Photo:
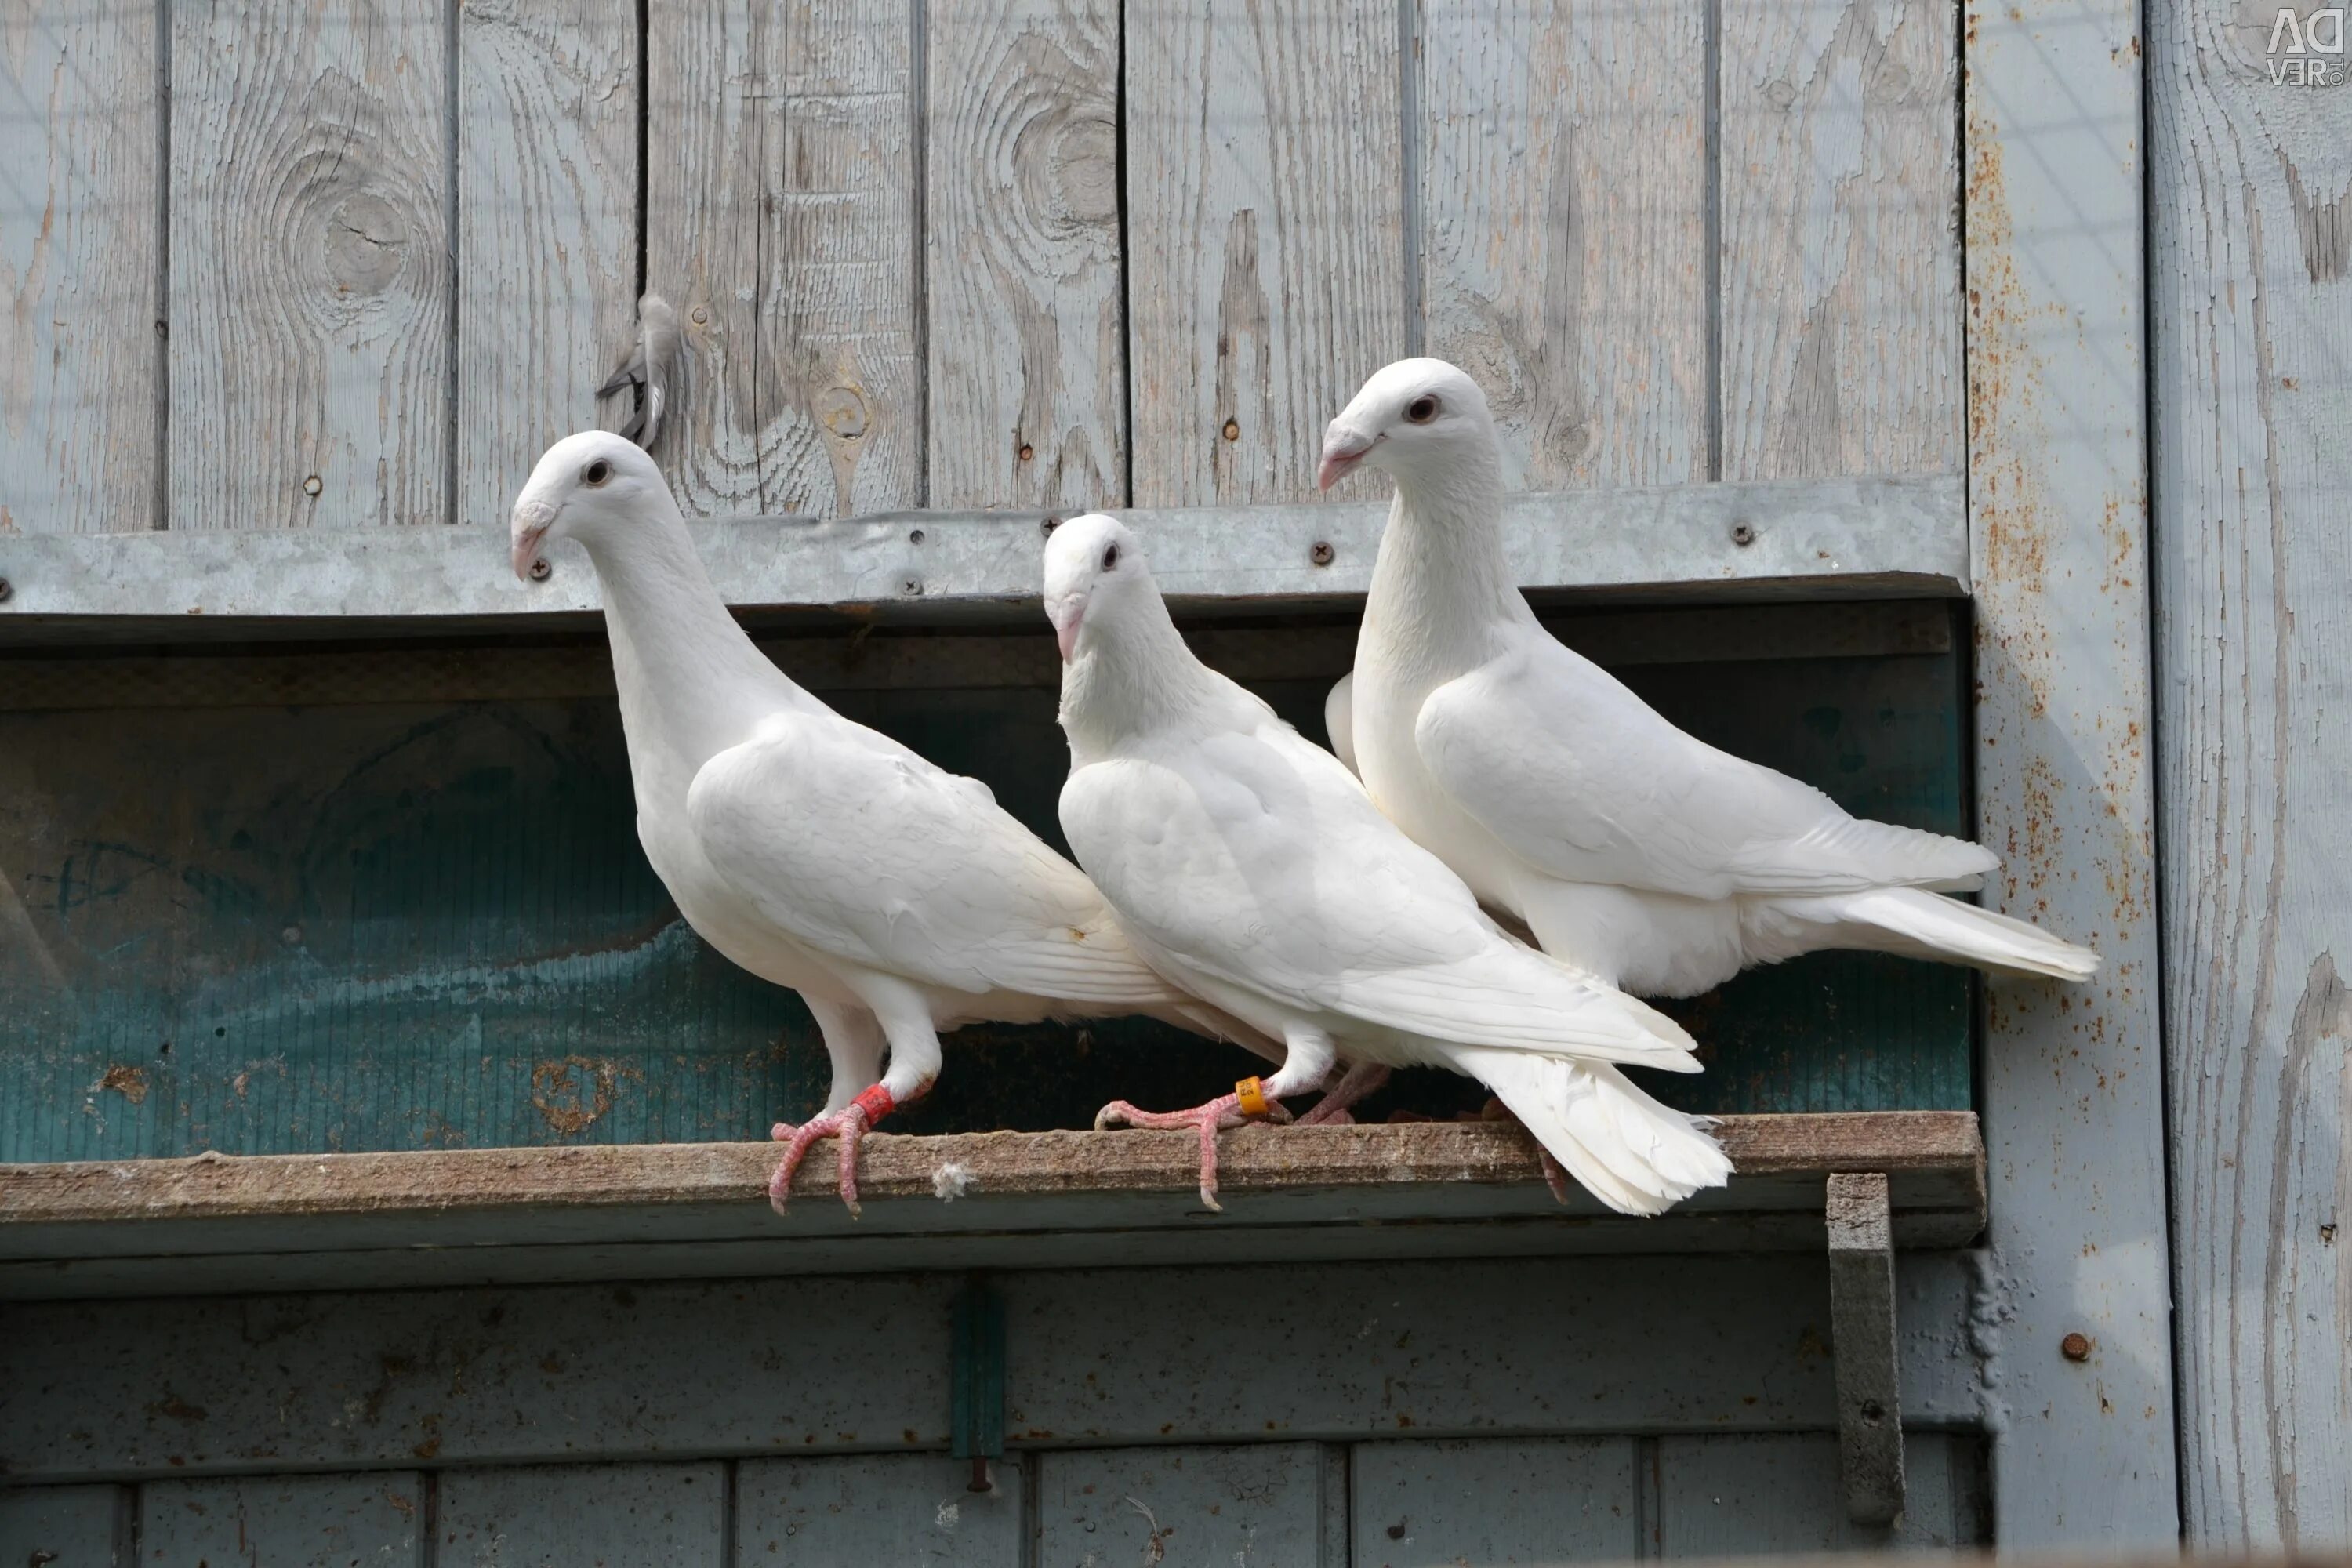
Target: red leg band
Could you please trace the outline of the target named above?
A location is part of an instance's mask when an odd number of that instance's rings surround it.
[[[871,1126],[897,1109],[897,1103],[888,1090],[878,1083],[857,1095],[852,1103],[865,1112],[867,1125]]]

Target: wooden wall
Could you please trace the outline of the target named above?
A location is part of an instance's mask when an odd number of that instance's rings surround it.
[[[2342,1548],[2352,1536],[2352,1004],[2344,972],[2352,962],[2352,55],[2270,48],[2277,8],[2203,4],[2151,8],[2151,245],[2163,904],[2183,1505],[2191,1539],[2218,1547]],[[2352,43],[2314,21],[2311,43]]]
[[[1370,370],[1408,350],[1453,356],[1486,381],[1505,425],[1513,478],[1535,488],[1958,469],[1960,441],[1954,8],[1782,0],[1495,8],[1455,0],[1246,7],[1218,0],[853,0],[820,6],[685,0],[640,10],[623,0],[313,0],[296,8],[22,0],[0,39],[0,529],[90,531],[494,522],[546,443],[601,417],[589,393],[623,352],[641,287],[676,303],[694,353],[683,416],[664,455],[688,513],[848,513],[911,507],[1229,504],[1307,498],[1322,427]]]

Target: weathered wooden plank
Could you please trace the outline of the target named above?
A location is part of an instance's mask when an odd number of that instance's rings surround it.
[[[628,0],[478,0],[458,8],[457,122],[457,520],[468,524],[500,524],[541,451],[559,435],[600,424],[594,393],[634,335],[637,265],[638,9]],[[619,402],[604,410],[604,425],[614,428],[630,410]]]
[[[1322,430],[1370,373],[1404,349],[1403,190],[1397,8],[1381,0],[1309,6],[1218,5],[1215,0],[1173,0],[1130,14],[1125,35],[1133,500],[1154,507],[1311,498]]]
[[[738,1201],[763,1195],[774,1152],[767,1143],[617,1145],[244,1157],[205,1153],[189,1159],[0,1165],[0,1246],[15,1252],[36,1223],[285,1218],[299,1215],[455,1212],[559,1205],[577,1209]],[[936,1197],[940,1168],[954,1163],[971,1179],[973,1198],[1109,1192],[1181,1193],[1199,1177],[1188,1132],[1114,1131],[982,1132],[924,1138],[877,1133],[866,1142],[859,1184],[868,1202]],[[1229,1194],[1432,1182],[1530,1185],[1541,1181],[1535,1146],[1524,1130],[1510,1122],[1408,1122],[1403,1124],[1246,1129],[1230,1135],[1219,1170]],[[1715,1131],[1742,1175],[1811,1176],[1859,1167],[1929,1175],[1928,1190],[1958,1196],[1979,1177],[1976,1119],[1971,1112],[1886,1112],[1725,1118]],[[813,1155],[793,1193],[817,1198],[834,1188],[830,1145]]]
[[[1309,1442],[1220,1447],[1138,1448],[1047,1454],[1038,1458],[1037,1562],[1041,1568],[1087,1568],[1103,1562],[1139,1562],[1169,1568],[1223,1568],[1224,1564],[1258,1563],[1307,1565],[1344,1562],[1344,1545],[1323,1540],[1325,1468],[1318,1447]]]
[[[2352,698],[2352,556],[2343,541],[2347,411],[2352,409],[2352,116],[2340,13],[2265,7],[2150,9],[2152,345],[2158,658],[2166,697],[2158,742],[2176,1318],[2186,1535],[2194,1545],[2230,1551],[2352,1542],[2352,1009],[2344,981],[2352,752],[2340,716]],[[2095,1336],[2077,1379],[2104,1379],[2132,1349]]]
[[[114,531],[156,528],[157,445],[161,400],[158,48],[156,8],[47,0],[12,7],[0,45],[0,143],[12,171],[0,195],[0,531]]]
[[[960,1279],[926,1274],[874,1278],[12,1305],[0,1350],[0,1460],[16,1483],[113,1477],[547,1461],[947,1451],[950,1302]],[[1790,1349],[1827,1343],[1827,1271],[1819,1256],[1672,1258],[1048,1271],[996,1276],[1008,1310],[1008,1436],[1017,1447],[1354,1438],[1379,1430],[1421,1437],[1831,1429],[1836,1406],[1827,1356]],[[1979,1398],[1965,1345],[1970,1284],[1961,1260],[1941,1256],[1904,1260],[1905,1408],[1926,1424],[1973,1421]]]
[[[473,1564],[482,1568],[678,1568],[725,1563],[727,1483],[723,1465],[573,1465],[446,1471],[440,1478],[434,1562],[440,1565]]]
[[[172,7],[169,526],[179,530],[333,527],[446,522],[449,518],[451,240],[446,226],[446,7],[439,0],[339,0],[288,16],[203,1]]]
[[[1898,1317],[1894,1281],[1894,1235],[1889,1210],[1889,1183],[1885,1173],[1832,1173],[1827,1181],[1827,1223],[1832,1305],[1832,1352],[1836,1367],[1841,1466],[1848,1518],[1874,1526],[1891,1523],[1904,1511],[1906,1493],[1905,1457],[1899,1384]]]
[[[1196,1160],[1181,1133],[996,1133],[872,1139],[864,1174],[866,1215],[854,1224],[813,1173],[791,1223],[778,1224],[760,1201],[774,1153],[766,1144],[618,1146],[0,1166],[0,1296],[217,1289],[595,1277],[599,1268],[636,1277],[878,1270],[912,1265],[1031,1267],[1112,1256],[1129,1265],[1178,1258],[1358,1257],[1819,1247],[1822,1172],[1865,1161],[1895,1171],[1896,1235],[1908,1246],[1959,1246],[1982,1227],[1981,1173],[1968,1113],[1730,1119],[1725,1138],[1748,1173],[1661,1222],[1629,1224],[1579,1193],[1564,1211],[1550,1198],[1524,1135],[1506,1124],[1419,1123],[1235,1132],[1223,1150],[1227,1218],[1210,1221],[1195,1202]]]
[[[686,511],[799,512],[831,517],[921,502],[921,431],[913,198],[912,10],[900,0],[778,8],[740,0],[698,0],[653,16],[648,44],[647,285],[675,304],[697,363],[688,383],[669,471]]]
[[[546,581],[519,584],[509,566],[503,532],[452,529],[325,539],[299,532],[217,536],[156,534],[99,541],[68,536],[0,536],[0,570],[14,590],[0,608],[0,639],[184,641],[294,632],[322,639],[402,630],[441,634],[530,616],[578,616],[601,605],[594,572],[573,549],[556,549]],[[1521,584],[1543,597],[1738,600],[1963,596],[1969,571],[1961,481],[1941,477],[1521,493],[1505,504],[1506,545]],[[740,608],[827,606],[860,618],[935,624],[985,619],[1035,625],[1044,521],[1038,514],[895,515],[814,523],[739,520],[691,525],[705,563],[729,601]],[[1155,576],[1182,612],[1234,612],[1319,604],[1345,609],[1367,590],[1387,507],[1363,503],[1128,511],[1125,517],[1150,549]],[[700,449],[681,426],[677,450]]]
[[[1975,1489],[1974,1437],[1965,1435],[1920,1433],[1912,1436],[1913,1483],[1907,1510],[1892,1527],[1858,1524],[1847,1519],[1835,1437],[1828,1435],[1664,1436],[1656,1440],[1659,1537],[1654,1555],[1670,1558],[1732,1558],[1789,1552],[1877,1548],[1951,1549],[1983,1542]]]
[[[1486,389],[1502,437],[1507,486],[1516,489],[1610,483],[1655,484],[1709,478],[1706,5],[1690,0],[1663,5],[1552,7],[1451,3],[1421,6],[1419,225],[1429,353],[1461,363]]]
[[[1987,1321],[2000,1323],[1990,1426],[1997,1537],[2005,1552],[2091,1545],[2111,1552],[2174,1543],[2178,1528],[2151,772],[2146,519],[2141,12],[2126,0],[2030,0],[1970,11],[1965,43],[1970,508],[1976,587],[1976,836],[2005,857],[1985,902],[2101,952],[2103,971],[2089,986],[1987,978],[1983,1106],[1993,1188]],[[2096,1369],[2066,1360],[2060,1347],[2077,1331],[2101,1347]]]
[[[1025,1458],[1011,1455],[992,1464],[993,1489],[974,1493],[969,1463],[926,1453],[816,1459],[748,1460],[739,1466],[736,1482],[736,1561],[745,1564],[920,1563],[926,1568],[1017,1568],[1025,1562],[1023,1504]]]
[[[426,1479],[411,1470],[357,1475],[148,1483],[139,1493],[139,1563],[142,1564],[263,1563],[288,1568],[341,1568],[359,1564],[384,1568],[431,1562],[425,1550]]]
[[[937,507],[1030,506],[1076,510],[1122,505],[1127,498],[1127,351],[1118,205],[1119,7],[1111,0],[992,0],[929,7],[926,37],[925,264],[928,292],[928,504]]]
[[[1840,472],[1958,472],[1962,459],[1962,362],[1957,190],[1957,6],[1915,0],[1728,0],[1720,21],[1722,475],[1730,478],[1809,477]]]
[[[131,1517],[131,1494],[127,1489],[103,1485],[31,1488],[0,1490],[0,1563],[61,1568],[126,1568],[131,1549],[127,1528]]]
[[[1643,1554],[1634,1441],[1624,1437],[1538,1441],[1390,1441],[1356,1444],[1351,1456],[1350,1499],[1353,1568],[1433,1568],[1464,1563],[1501,1565],[1578,1562],[1630,1562]]]

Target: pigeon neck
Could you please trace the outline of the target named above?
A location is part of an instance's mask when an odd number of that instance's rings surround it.
[[[1130,613],[1105,618],[1087,628],[1085,647],[1065,670],[1060,717],[1079,766],[1117,751],[1123,741],[1160,729],[1200,710],[1213,696],[1212,679],[1184,642],[1155,591]]]
[[[634,752],[646,742],[663,744],[690,769],[740,740],[770,704],[746,704],[746,693],[798,692],[740,627],[702,566],[681,516],[671,504],[633,527],[583,542],[600,575],[624,726]]]
[[[1365,612],[1364,631],[1401,648],[1418,647],[1433,655],[1457,651],[1484,662],[1484,638],[1495,626],[1527,619],[1532,616],[1514,580],[1502,542],[1500,479],[1487,463],[1481,471],[1458,472],[1439,482],[1400,482],[1379,551]],[[1452,649],[1451,645],[1467,636],[1481,645],[1467,650]]]

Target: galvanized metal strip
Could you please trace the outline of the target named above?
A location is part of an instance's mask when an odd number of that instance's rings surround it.
[[[1840,1454],[1848,1517],[1860,1524],[1891,1525],[1904,1511],[1906,1489],[1899,1385],[1893,1233],[1890,1221],[1888,1180],[1885,1173],[1832,1173],[1827,1180],[1826,1203],[1832,1345],[1839,1409]]]
[[[1970,525],[1975,574],[1979,836],[2006,858],[1987,902],[2102,952],[2105,967],[2089,986],[1988,979],[1982,1102],[1994,1192],[1983,1319],[1996,1359],[1990,1383],[1996,1531],[2004,1550],[2164,1548],[2179,1538],[2151,778],[2144,305],[2143,79],[2138,6],[2130,0],[2030,0],[1969,9],[1964,33]],[[2097,1348],[2095,1366],[2062,1353],[2075,1333]]]
[[[608,652],[601,638],[518,647],[507,641],[347,648],[309,646],[291,651],[14,658],[0,664],[0,711],[532,700],[613,695],[614,686]],[[1552,612],[1544,618],[1557,635],[1604,667],[1782,659],[1900,658],[1945,655],[1953,644],[1950,606],[1926,600],[1881,600],[1826,605]],[[824,692],[907,689],[1055,689],[1060,663],[1042,616],[1029,632],[943,631],[761,637],[762,650],[805,689]],[[1243,681],[1336,679],[1352,666],[1357,633],[1351,623],[1193,627],[1187,638],[1204,662]]]
[[[153,638],[189,637],[188,623],[392,622],[479,618],[504,623],[600,606],[596,581],[583,555],[559,546],[545,581],[520,583],[511,571],[502,528],[269,530],[92,536],[0,536],[0,641],[21,636],[50,617],[135,618]],[[1957,596],[1964,592],[1967,555],[1961,480],[1931,477],[1681,486],[1518,495],[1507,507],[1506,533],[1517,574],[1532,591],[1728,598]],[[909,512],[823,522],[793,518],[730,519],[694,525],[698,549],[729,601],[740,608],[818,606],[919,619],[952,611],[1027,614],[1037,598],[1046,513]],[[1366,592],[1386,513],[1384,505],[1329,503],[1129,511],[1163,589],[1181,605],[1219,601],[1345,602]]]

